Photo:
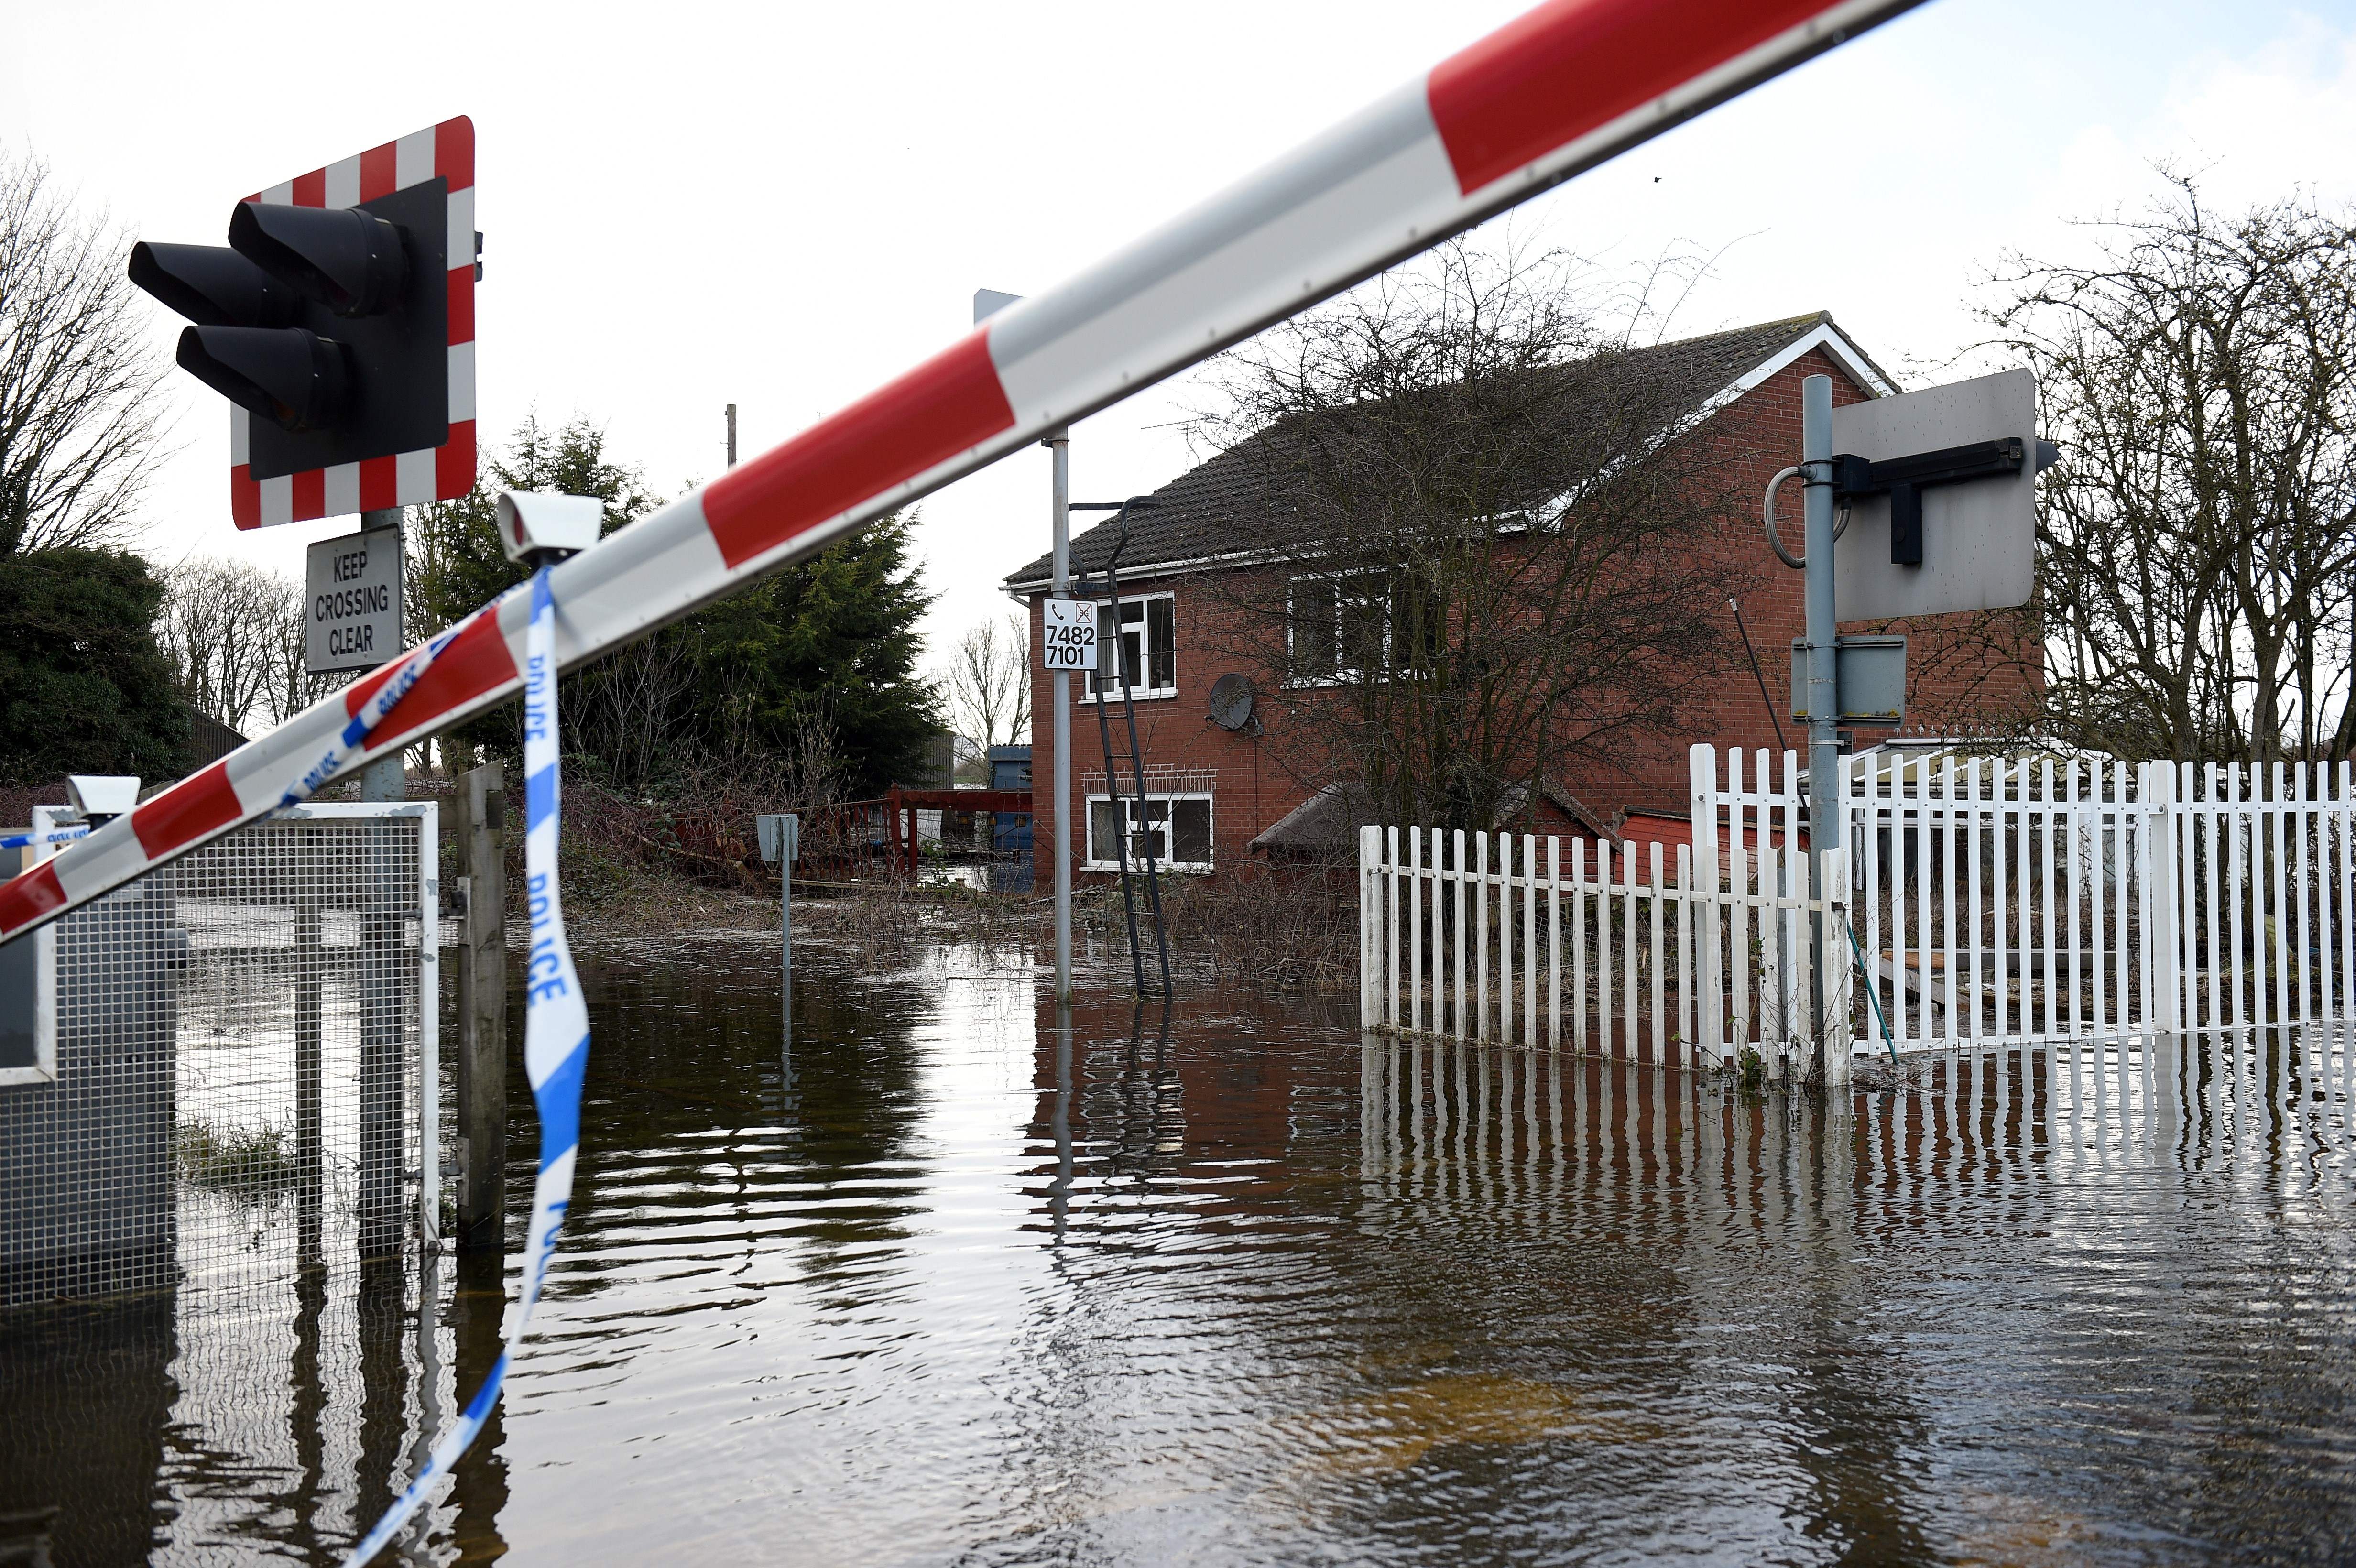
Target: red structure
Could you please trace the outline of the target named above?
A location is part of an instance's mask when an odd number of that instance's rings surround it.
[[[847,881],[877,875],[914,877],[921,867],[917,812],[927,811],[965,814],[1030,815],[1033,798],[1030,791],[992,789],[917,789],[894,786],[885,795],[804,809],[797,880],[815,882]]]
[[[969,813],[1029,814],[1032,810],[1032,792],[989,789],[919,790],[894,786],[884,800],[888,826],[889,864],[913,876],[918,868],[918,842],[916,813],[925,810]]]

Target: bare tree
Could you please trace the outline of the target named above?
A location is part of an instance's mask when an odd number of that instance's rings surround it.
[[[273,627],[271,655],[273,679],[260,716],[273,726],[294,716],[326,692],[358,677],[354,675],[336,675],[316,677],[309,673],[307,658],[307,592],[296,594],[289,613]]]
[[[963,634],[955,645],[940,683],[958,733],[980,748],[1017,743],[1028,733],[1030,696],[1028,677],[1029,626],[1025,617],[1017,613],[979,623]]]
[[[792,722],[786,745],[773,754],[780,799],[799,808],[813,808],[833,805],[847,797],[851,769],[833,724],[820,714],[802,714]]]
[[[1682,699],[1715,667],[1724,595],[1710,587],[1730,498],[1718,494],[1706,404],[1719,379],[1679,353],[1630,344],[1627,325],[1611,320],[1619,289],[1558,256],[1487,255],[1460,245],[1265,335],[1226,362],[1226,406],[1195,426],[1248,486],[1255,564],[1209,579],[1239,655],[1281,677],[1266,700],[1288,729],[1280,763],[1310,784],[1355,782],[1387,819],[1487,827],[1579,754],[1671,729]]]
[[[704,762],[705,746],[686,744],[678,734],[680,716],[691,699],[697,675],[691,631],[669,627],[608,656],[573,677],[574,748],[604,764],[615,787],[626,793],[644,792],[659,777],[689,763]],[[729,745],[729,761],[743,763],[742,745]]]
[[[250,732],[249,724],[280,722],[308,702],[309,684],[304,674],[305,594],[300,585],[251,562],[198,557],[169,571],[157,629],[159,641],[173,660],[184,696],[197,709],[231,728]]]
[[[158,390],[165,368],[149,350],[123,263],[127,242],[99,218],[78,220],[66,199],[49,188],[45,165],[0,154],[0,554],[62,546],[90,546],[117,539],[129,530],[158,453]]]
[[[1987,317],[2039,372],[2045,421],[2064,446],[2065,462],[2043,481],[2037,575],[2051,674],[2040,722],[2061,737],[2121,755],[2265,762],[2291,757],[2340,761],[2356,752],[2356,706],[2349,699],[2356,641],[2356,226],[2299,197],[2224,219],[2205,208],[2195,180],[2178,177],[2171,197],[2139,220],[2105,223],[2094,261],[2075,266],[2010,257]]]

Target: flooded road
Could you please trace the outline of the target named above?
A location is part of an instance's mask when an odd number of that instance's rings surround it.
[[[2349,1082],[2279,1051],[1986,1061],[1842,1110],[1597,1061],[1359,1038],[1350,1000],[1270,1001],[1202,984],[1163,1024],[1106,990],[1064,1030],[1021,956],[953,948],[890,976],[798,945],[793,1057],[782,1058],[771,951],[718,940],[680,950],[584,955],[595,1029],[573,1221],[505,1408],[404,1547],[409,1561],[549,1563],[2094,1563],[2331,1562],[2356,1552],[2356,1258]],[[160,1299],[0,1321],[0,1562],[337,1562],[494,1355],[504,1285],[493,1266],[449,1258],[258,1296],[238,1312]],[[528,1186],[537,1135],[519,1081],[509,1196]]]

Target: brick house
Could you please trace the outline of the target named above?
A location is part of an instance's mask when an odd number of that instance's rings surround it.
[[[1210,718],[1209,692],[1220,676],[1241,673],[1263,692],[1284,677],[1238,656],[1231,598],[1211,591],[1206,573],[1269,569],[1253,558],[1255,480],[1230,453],[1199,465],[1154,493],[1155,509],[1134,514],[1121,569],[1119,638],[1134,671],[1149,821],[1167,826],[1162,852],[1180,869],[1206,869],[1269,852],[1290,826],[1317,816],[1350,815],[1346,789],[1321,791],[1283,765],[1281,729],[1228,731]],[[1731,493],[1757,497],[1773,472],[1798,459],[1800,381],[1812,373],[1830,375],[1837,404],[1891,394],[1898,386],[1823,313],[1634,350],[1635,354],[1673,354],[1717,391],[1702,405],[1713,425],[1714,482]],[[1655,836],[1687,810],[1688,744],[1699,741],[1748,749],[1776,746],[1775,728],[1738,644],[1724,667],[1708,672],[1679,711],[1678,731],[1569,763],[1515,818],[1533,829],[1615,837],[1630,813],[1651,819],[1644,831]],[[1075,677],[1072,759],[1052,757],[1052,677],[1040,668],[1043,610],[1051,565],[1044,555],[1008,575],[1005,590],[1029,607],[1035,797],[1044,807],[1055,765],[1072,769],[1079,871],[1110,871],[1112,814],[1098,731],[1097,688],[1113,685],[1110,670]],[[2033,640],[1987,656],[1963,635],[1966,617],[1933,617],[1890,627],[1910,635],[1910,727],[1928,708],[1935,723],[1975,703],[2004,704],[2042,679]],[[1755,515],[1729,522],[1719,546],[1725,594],[1737,599],[1790,741],[1802,740],[1788,720],[1789,644],[1804,627],[1801,575],[1774,562],[1761,534]],[[1113,539],[1102,524],[1072,539],[1073,572],[1100,577]],[[1053,874],[1054,826],[1043,808],[1033,844],[1040,886]],[[1116,611],[1099,605],[1100,636],[1110,641]]]

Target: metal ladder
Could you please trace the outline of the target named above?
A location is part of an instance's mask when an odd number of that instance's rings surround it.
[[[1115,841],[1137,995],[1167,998],[1172,995],[1171,969],[1165,925],[1136,724],[1132,671],[1121,656],[1118,562],[1129,540],[1127,513],[1151,504],[1141,497],[1121,504],[1112,520],[1117,539],[1104,577],[1104,598],[1114,607],[1111,654],[1118,667],[1126,750],[1117,750],[1108,692],[1098,691],[1096,700],[1109,805],[1115,815]],[[1151,987],[1141,938],[1136,882],[1131,874],[1132,847],[1141,862],[1146,910],[1158,960],[1159,991]],[[1135,795],[1123,795],[1120,764],[1127,763]],[[1141,624],[1141,656],[1150,657],[1145,627]],[[1167,835],[1175,827],[1166,814],[1161,830]]]

